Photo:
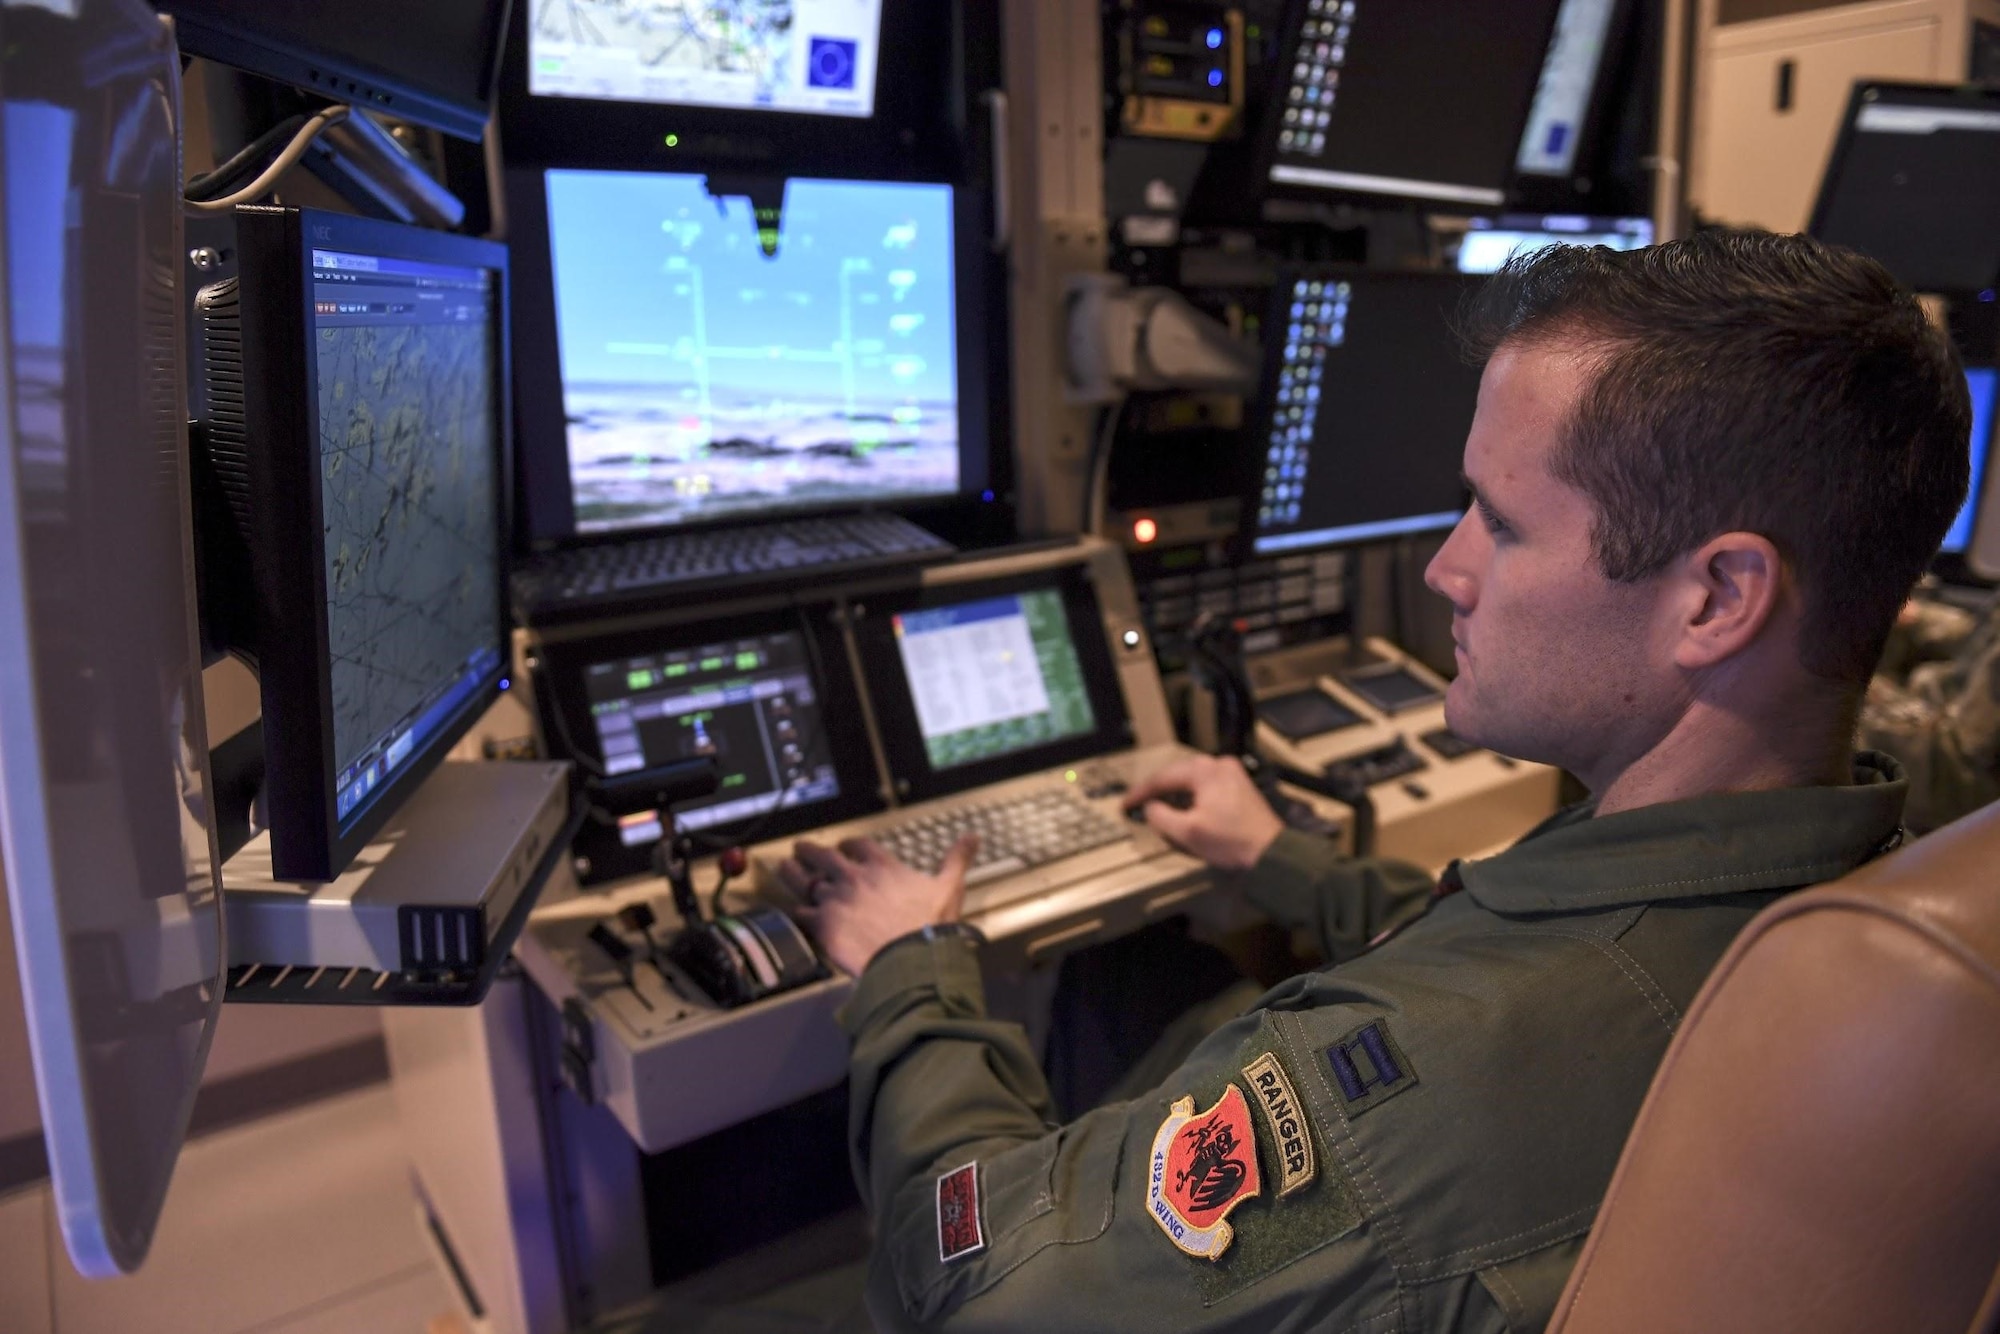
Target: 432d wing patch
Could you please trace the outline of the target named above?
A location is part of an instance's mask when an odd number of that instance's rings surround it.
[[[1237,1205],[1260,1194],[1261,1184],[1251,1112],[1240,1088],[1231,1083],[1213,1108],[1197,1115],[1192,1096],[1174,1102],[1155,1136],[1147,1183],[1149,1212],[1174,1245],[1189,1254],[1215,1261],[1227,1250],[1235,1234],[1225,1218]]]

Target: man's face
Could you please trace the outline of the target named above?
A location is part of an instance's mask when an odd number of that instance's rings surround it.
[[[1617,584],[1601,575],[1592,550],[1593,506],[1585,495],[1551,475],[1549,461],[1565,423],[1593,373],[1586,355],[1563,347],[1502,347],[1486,367],[1462,465],[1476,501],[1430,564],[1425,582],[1452,603],[1458,674],[1446,697],[1447,722],[1466,739],[1503,753],[1566,767],[1587,783],[1622,766],[1662,734],[1686,699],[1672,660],[1671,622],[1657,580]]]

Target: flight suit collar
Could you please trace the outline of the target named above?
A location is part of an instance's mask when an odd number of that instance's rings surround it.
[[[1467,893],[1484,908],[1502,913],[1576,912],[1666,900],[1793,888],[1839,878],[1900,840],[1900,822],[1908,785],[1901,765],[1877,751],[1856,754],[1853,784],[1710,795],[1596,817],[1588,803],[1558,814],[1501,854],[1455,867]]]

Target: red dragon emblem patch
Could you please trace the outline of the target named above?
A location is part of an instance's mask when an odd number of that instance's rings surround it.
[[[1261,1193],[1261,1184],[1250,1108],[1240,1089],[1232,1083],[1212,1109],[1196,1115],[1191,1096],[1175,1102],[1156,1134],[1148,1177],[1148,1211],[1173,1243],[1187,1253],[1212,1260],[1219,1259],[1234,1238],[1226,1217],[1238,1204]]]

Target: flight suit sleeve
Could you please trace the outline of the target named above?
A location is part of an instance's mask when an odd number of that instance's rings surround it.
[[[1307,1309],[1331,1318],[1328,1328],[1392,1319],[1398,1298],[1395,1273],[1363,1226],[1363,1206],[1323,1139],[1317,1169],[1287,1164],[1287,1152],[1311,1162],[1303,1110],[1258,1100],[1252,1076],[1282,1060],[1292,1076],[1286,1098],[1307,1097],[1301,1050],[1276,1036],[1288,1020],[1262,1010],[1233,1020],[1203,1043],[1161,1088],[1058,1127],[1051,1122],[1052,1103],[1022,1028],[986,1016],[976,946],[960,938],[896,943],[870,963],[840,1018],[853,1037],[851,1146],[857,1178],[874,1226],[868,1293],[869,1312],[878,1330],[979,1331],[1061,1327],[1176,1331],[1272,1326]],[[1203,1257],[1194,1237],[1155,1218],[1148,1184],[1162,1185],[1153,1161],[1180,1117],[1223,1115],[1234,1096],[1236,1143],[1261,1158],[1268,1182],[1228,1218],[1236,1233],[1225,1265]],[[1312,1177],[1278,1207],[1279,1173]],[[1346,1006],[1318,1020],[1344,1024]]]
[[[1328,841],[1289,828],[1281,833],[1243,880],[1248,899],[1281,926],[1311,929],[1328,961],[1338,962],[1358,955],[1375,937],[1424,913],[1436,882],[1427,872],[1411,864],[1394,860],[1347,857]]]
[[[965,937],[946,936],[935,940],[907,939],[885,948],[864,970],[840,1018],[854,1042],[850,1065],[850,1153],[857,1186],[871,1214],[877,1216],[899,1187],[927,1167],[974,1145],[1034,1139],[1054,1129],[1052,1097],[1022,1027],[988,1017],[976,945]]]

